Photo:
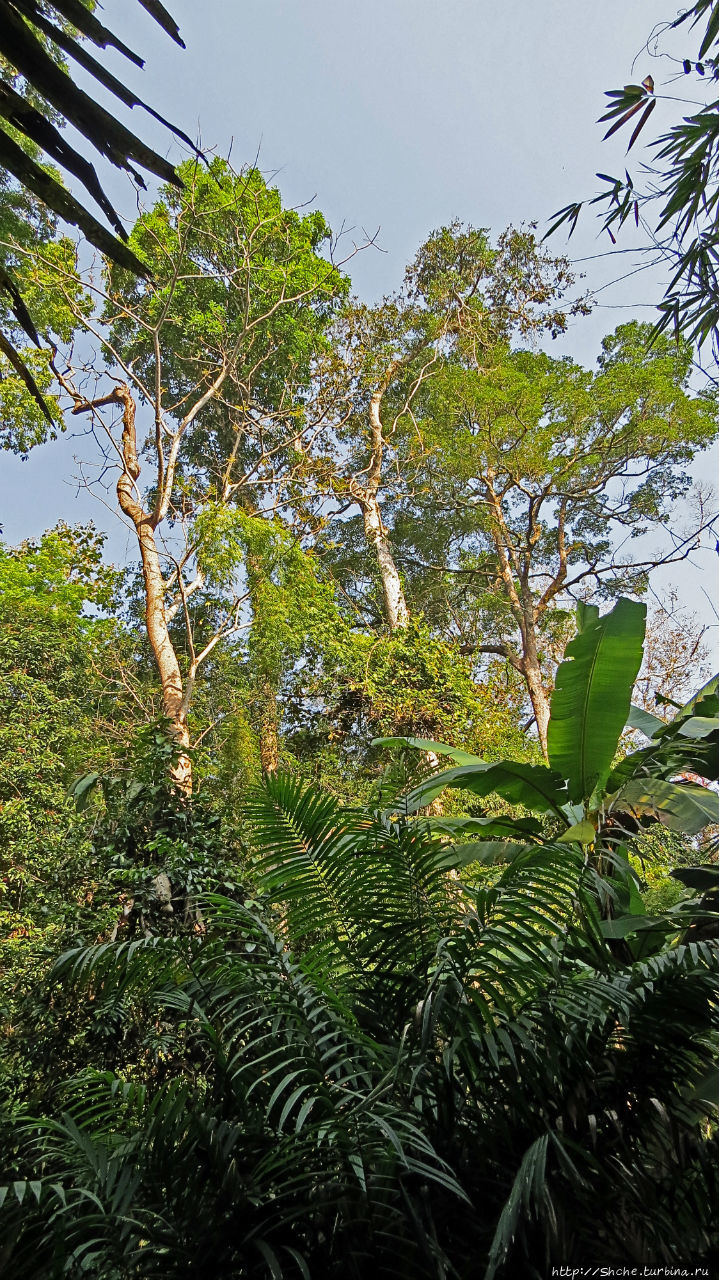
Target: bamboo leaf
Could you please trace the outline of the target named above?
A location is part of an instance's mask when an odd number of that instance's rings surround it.
[[[625,111],[617,121],[608,129],[603,138],[604,142],[611,137],[642,108],[643,103],[640,101]]]
[[[631,150],[640,133],[641,133],[657,104],[656,99],[653,99],[648,105],[640,120],[634,130],[627,148],[627,151]],[[638,212],[637,214],[637,226],[638,224]],[[636,201],[635,208],[636,210]]]

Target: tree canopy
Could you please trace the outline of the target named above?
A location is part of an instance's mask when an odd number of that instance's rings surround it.
[[[660,588],[659,567],[684,566],[710,522],[691,475],[719,434],[717,389],[698,380],[690,337],[629,319],[604,337],[584,363],[551,346],[590,310],[570,263],[542,246],[534,223],[497,231],[454,220],[424,235],[398,289],[377,300],[353,295],[354,246],[313,206],[294,207],[261,168],[194,156],[173,170],[103,113],[89,114],[85,137],[110,160],[165,177],[118,247],[107,228],[100,272],[60,228],[57,209],[16,175],[0,186],[0,236],[9,290],[1,318],[10,335],[0,366],[0,445],[23,455],[51,437],[55,418],[75,425],[80,481],[124,526],[124,560],[112,565],[104,533],[65,521],[0,553],[0,1273],[11,1280],[342,1279],[501,1280],[564,1272],[704,1269],[718,1257],[719,974],[719,678],[708,665],[710,626]],[[86,48],[119,46],[90,3],[0,0],[16,62],[2,134],[54,185],[34,148],[46,146],[114,218],[79,152],[62,149],[57,126],[82,104],[65,53],[127,105],[140,105]],[[28,320],[27,307],[53,345],[14,357]],[[611,119],[647,126],[647,86]],[[161,4],[140,2],[172,38],[178,31]],[[30,82],[29,48],[48,83]],[[41,506],[29,465],[28,505]]]

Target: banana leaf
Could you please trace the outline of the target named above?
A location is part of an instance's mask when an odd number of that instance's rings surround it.
[[[587,800],[606,782],[619,739],[629,716],[632,688],[642,660],[646,606],[621,597],[607,614],[600,616],[585,609],[580,620],[585,625],[567,647],[567,656],[558,669],[555,688],[552,698],[547,747],[550,767],[566,779],[570,800]]]

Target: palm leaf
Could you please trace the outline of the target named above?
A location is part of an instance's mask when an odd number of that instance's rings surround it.
[[[276,902],[285,904],[288,933],[294,945],[301,945],[312,972],[332,970],[336,989],[351,991],[370,1005],[383,1001],[406,1003],[409,989],[424,979],[439,939],[446,930],[451,901],[457,890],[449,880],[445,844],[423,824],[389,821],[382,815],[341,808],[334,799],[292,777],[280,773],[269,776],[251,801],[247,810],[257,839],[256,865],[260,888]]]
[[[92,165],[64,139],[42,107],[33,107],[17,94],[10,82],[13,67],[36,93],[115,165],[129,172],[142,184],[136,165],[175,185],[181,185],[172,165],[75,84],[38,37],[37,32],[58,46],[128,107],[141,106],[190,146],[188,136],[145,104],[83,48],[80,37],[86,37],[102,48],[112,47],[141,67],[142,60],[97,19],[91,8],[80,0],[55,0],[49,5],[36,0],[1,0],[0,57],[11,72],[0,81],[0,116],[81,182],[107,218],[113,230],[107,230],[81,202],[72,195],[55,175],[39,164],[4,129],[0,127],[0,166],[63,220],[79,228],[93,246],[134,274],[146,275],[146,267],[126,245],[127,234]],[[50,423],[54,418],[29,369],[6,332],[1,348]],[[182,46],[177,25],[159,0],[140,0],[141,5],[173,39]],[[35,342],[39,340],[15,282],[11,281],[15,316]],[[8,274],[3,270],[2,288],[8,289]],[[66,28],[69,22],[77,31],[71,35]]]
[[[176,1080],[146,1089],[107,1073],[87,1073],[70,1088],[64,1113],[56,1121],[16,1121],[12,1139],[17,1180],[41,1188],[26,1207],[26,1192],[2,1207],[3,1225],[18,1238],[10,1253],[13,1276],[48,1279],[59,1256],[69,1270],[82,1264],[96,1275],[131,1274],[159,1258],[164,1276],[179,1277],[200,1268],[216,1275],[244,1274],[259,1280],[269,1257],[292,1260],[291,1275],[306,1256],[309,1224],[320,1211],[350,1275],[361,1275],[366,1254],[379,1274],[394,1275],[405,1265],[418,1277],[431,1277],[424,1261],[427,1237],[421,1185],[461,1203],[464,1196],[454,1175],[397,1096],[395,1053],[366,1037],[339,1003],[318,990],[254,907],[215,897],[204,904],[211,935],[194,948],[191,972],[186,965],[187,940],[174,938],[164,950],[167,966],[156,995],[165,1014],[192,1028],[192,1051],[202,1067],[199,1080]],[[121,980],[129,973],[127,948],[108,948],[100,959],[95,948],[91,960],[75,962],[78,975],[110,978],[113,952],[119,957]],[[128,960],[132,972],[147,952],[139,947]],[[310,1267],[313,1275],[321,1260],[317,1246]]]
[[[0,351],[6,358],[23,382],[51,426],[55,426],[55,419],[41,392],[31,371],[22,357],[5,335],[0,330]]]

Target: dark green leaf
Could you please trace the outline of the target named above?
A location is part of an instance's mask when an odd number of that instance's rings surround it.
[[[78,811],[83,810],[87,806],[92,791],[100,779],[100,774],[96,772],[90,772],[77,779],[69,789],[69,795],[74,799],[75,805]]]
[[[407,747],[419,750],[426,753],[431,753],[448,756],[458,764],[484,764],[483,760],[477,756],[444,743],[412,737],[385,737],[372,739],[371,746]]]
[[[666,722],[641,708],[631,705],[630,710],[625,727],[641,731],[646,737],[651,738],[657,730],[664,728]]]
[[[146,267],[127,246],[117,239],[100,223],[58,182],[44,169],[34,161],[0,127],[0,165],[11,173],[60,217],[79,228],[92,244],[134,274],[146,275]]]
[[[50,425],[55,426],[55,420],[30,370],[20,355],[4,334],[0,330],[0,351],[7,359],[23,382],[43,413]]]
[[[645,779],[638,778],[628,782],[611,801],[614,808],[654,818],[672,830],[695,836],[707,825],[719,822],[719,795],[703,787],[690,784],[680,784],[650,777]]]
[[[675,868],[670,871],[670,875],[677,880],[691,888],[697,889],[703,892],[719,890],[719,866],[702,866]]]
[[[565,659],[558,669],[548,730],[548,754],[551,767],[567,780],[570,801],[585,801],[606,781],[622,730],[627,722],[632,688],[641,663],[646,613],[646,606],[622,597],[604,617],[583,613],[583,628],[567,647]]]
[[[495,792],[511,802],[522,805],[535,812],[552,812],[563,817],[562,808],[569,798],[560,774],[544,766],[511,761],[504,761],[488,766],[469,765],[446,771],[426,780],[411,791],[403,800],[408,812],[414,812],[419,808],[427,805],[447,787],[466,789],[478,795],[485,796]]]
[[[508,863],[533,846],[507,840],[481,840],[446,848],[446,853],[440,856],[437,862],[438,867],[445,870],[454,870],[476,863],[491,865]]]

